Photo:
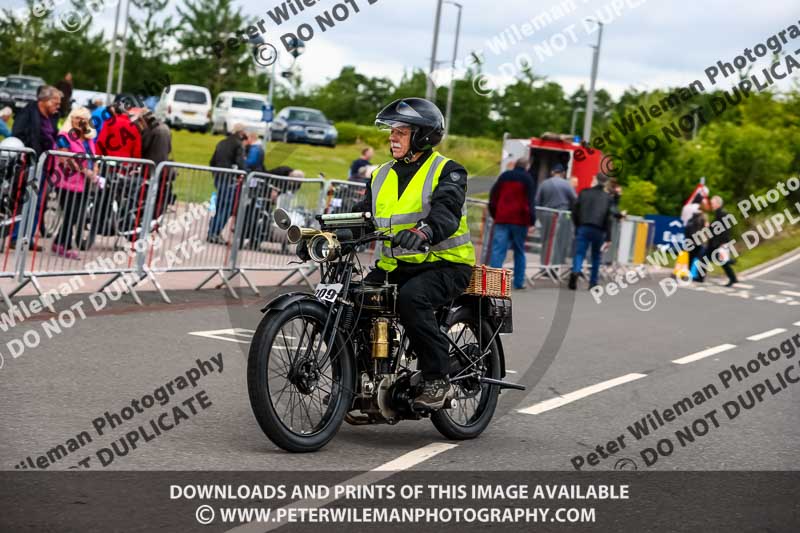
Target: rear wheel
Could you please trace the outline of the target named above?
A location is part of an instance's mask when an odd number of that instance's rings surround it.
[[[301,301],[284,310],[268,312],[262,320],[253,338],[248,359],[248,389],[252,409],[261,428],[273,443],[289,452],[312,452],[320,449],[334,437],[351,405],[354,381],[352,354],[338,339],[326,361],[322,360],[328,344],[321,336],[327,313],[325,306],[313,301]]]
[[[479,339],[485,344],[492,338],[492,329],[487,320],[483,320],[479,327],[475,314],[472,309],[465,306],[458,309],[450,321],[447,334],[464,354],[450,347],[451,370],[450,379],[470,374],[470,377],[452,382],[452,390],[455,406],[448,409],[441,409],[431,414],[431,420],[438,431],[448,439],[463,440],[477,437],[485,430],[492,418],[497,405],[499,390],[498,386],[479,383],[478,376],[500,379],[500,354],[497,337],[481,350]]]

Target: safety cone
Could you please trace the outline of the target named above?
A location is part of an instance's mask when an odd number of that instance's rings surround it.
[[[672,274],[673,278],[677,279],[686,280],[691,279],[691,274],[689,268],[689,255],[687,251],[681,251],[678,255]]]

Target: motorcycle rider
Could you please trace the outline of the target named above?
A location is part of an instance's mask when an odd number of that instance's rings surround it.
[[[368,283],[393,283],[399,286],[398,306],[400,318],[419,362],[423,383],[413,403],[415,408],[440,409],[450,393],[449,372],[449,343],[445,334],[439,330],[434,311],[463,293],[469,284],[476,257],[468,229],[465,204],[467,173],[463,166],[433,150],[442,139],[445,121],[440,110],[432,102],[419,98],[404,98],[391,103],[376,116],[376,125],[390,130],[389,142],[392,160],[379,166],[373,171],[364,198],[355,206],[354,211],[372,211],[377,230],[389,231],[395,236],[391,244],[383,243],[376,266],[363,280]]]

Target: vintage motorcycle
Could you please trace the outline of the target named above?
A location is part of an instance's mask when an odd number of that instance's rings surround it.
[[[253,338],[248,357],[248,388],[251,407],[261,428],[274,444],[290,452],[318,451],[334,437],[343,420],[353,425],[387,423],[428,418],[447,439],[472,439],[483,433],[493,416],[501,388],[524,390],[523,386],[501,380],[505,377],[505,359],[500,333],[512,333],[511,299],[464,294],[436,312],[437,320],[449,339],[451,396],[442,409],[431,411],[414,410],[411,405],[422,375],[410,364],[417,359],[399,322],[397,306],[398,286],[387,283],[376,285],[364,283],[357,249],[365,244],[392,240],[392,234],[374,231],[370,212],[317,215],[319,230],[292,225],[288,212],[278,209],[274,212],[275,223],[286,230],[291,243],[304,243],[303,252],[320,266],[321,280],[314,293],[294,292],[276,297],[263,308],[264,315]]]

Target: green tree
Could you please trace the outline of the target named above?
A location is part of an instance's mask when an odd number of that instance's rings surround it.
[[[222,53],[215,53],[213,44],[234,37],[248,25],[239,8],[234,8],[232,0],[186,0],[183,6],[178,6],[179,23],[175,33],[179,44],[178,63],[173,70],[175,83],[205,83],[213,94],[226,90],[246,89],[251,85],[247,80],[253,60],[250,47],[241,43],[234,47],[226,46]]]

